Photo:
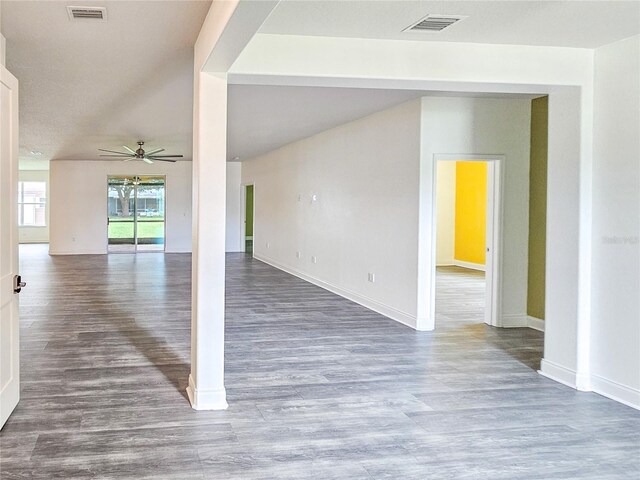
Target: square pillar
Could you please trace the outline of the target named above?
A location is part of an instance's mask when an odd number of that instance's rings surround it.
[[[226,394],[224,383],[225,263],[226,168],[227,112],[227,75],[196,72],[194,82],[194,106],[193,201],[192,278],[191,355],[191,369],[187,391],[192,407],[197,410],[227,409]]]

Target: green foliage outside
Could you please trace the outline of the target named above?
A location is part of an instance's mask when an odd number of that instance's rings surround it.
[[[154,217],[149,219],[139,218],[138,221],[138,238],[164,238],[164,219],[161,217]],[[134,224],[132,219],[124,220],[119,217],[111,217],[109,220],[108,234],[109,238],[133,238]]]

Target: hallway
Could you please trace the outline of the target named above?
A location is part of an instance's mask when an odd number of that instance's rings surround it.
[[[580,393],[536,374],[541,354],[542,334],[530,329],[498,330],[478,322],[453,324],[431,332],[417,332],[340,297],[239,253],[227,255],[226,382],[229,410],[196,413],[184,397],[189,370],[190,314],[190,254],[93,255],[49,257],[44,246],[22,245],[22,273],[29,286],[21,293],[22,401],[0,435],[0,469],[2,480],[18,478],[113,479],[404,479],[632,479],[640,472],[640,412],[592,393]]]

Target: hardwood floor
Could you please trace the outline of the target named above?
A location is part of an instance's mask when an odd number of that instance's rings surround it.
[[[419,333],[330,293],[241,254],[228,254],[226,376],[229,410],[199,413],[191,409],[184,395],[189,368],[190,255],[173,254],[49,257],[40,246],[23,246],[22,273],[29,285],[21,294],[22,350],[22,401],[0,434],[0,479],[14,479],[350,479],[599,479],[638,479],[640,475],[640,412],[591,393],[581,393],[539,376],[535,371],[541,355],[542,334],[528,329],[501,330],[486,326],[471,310],[479,308],[472,294],[440,301],[436,331]]]
[[[484,320],[485,298],[485,272],[454,266],[437,267],[436,286],[436,316],[438,321],[436,328],[450,327],[457,328],[467,325],[482,324]],[[542,348],[542,342],[539,345],[541,356]],[[542,341],[542,335],[538,335],[539,340]]]

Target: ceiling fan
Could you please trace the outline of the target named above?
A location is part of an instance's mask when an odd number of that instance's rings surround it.
[[[114,155],[107,155],[101,154],[100,157],[111,157],[122,158],[124,162],[136,159],[140,159],[149,164],[153,164],[153,161],[176,162],[175,158],[182,158],[184,155],[157,155],[165,150],[162,148],[157,149],[147,152],[143,149],[144,141],[137,141],[138,147],[135,151],[127,146],[122,147],[128,152],[121,152],[102,149],[97,150],[110,153]]]

